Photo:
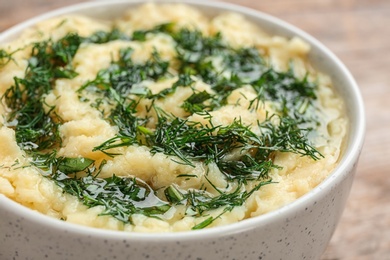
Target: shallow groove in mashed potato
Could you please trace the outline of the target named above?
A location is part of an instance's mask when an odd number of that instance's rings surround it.
[[[41,22],[33,29],[26,30],[20,38],[11,43],[0,45],[0,144],[0,193],[30,208],[61,220],[99,228],[140,232],[165,232],[207,228],[236,222],[272,211],[295,200],[312,189],[328,176],[339,160],[347,127],[342,100],[336,95],[329,78],[311,67],[306,58],[311,47],[299,38],[288,39],[267,34],[238,14],[226,13],[210,18],[191,7],[180,4],[144,4],[113,21],[103,21],[81,16],[70,15]]]

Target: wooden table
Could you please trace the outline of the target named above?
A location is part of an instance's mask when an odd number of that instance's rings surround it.
[[[308,32],[329,47],[347,66],[355,77],[359,85],[366,104],[367,126],[367,132],[365,145],[354,184],[345,210],[340,223],[322,259],[348,259],[352,260],[367,259],[380,260],[390,259],[390,131],[390,91],[390,0],[384,0],[243,0],[225,0],[233,3],[237,3],[269,13],[293,24]],[[26,19],[58,7],[83,1],[75,0],[0,0],[0,31]]]

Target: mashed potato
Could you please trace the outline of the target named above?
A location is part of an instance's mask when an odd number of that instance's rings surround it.
[[[81,16],[65,16],[42,22],[11,43],[0,46],[0,114],[0,193],[32,209],[61,220],[98,228],[140,232],[167,232],[206,228],[233,223],[275,210],[295,200],[315,187],[331,173],[339,160],[348,125],[342,101],[335,92],[329,77],[313,70],[306,58],[311,47],[299,38],[290,39],[269,35],[237,13],[225,13],[211,18],[186,5],[145,4],[113,21],[103,21]]]

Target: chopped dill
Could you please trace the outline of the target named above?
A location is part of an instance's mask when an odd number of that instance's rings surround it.
[[[131,216],[134,214],[141,214],[152,217],[156,217],[168,211],[171,207],[168,203],[161,200],[155,195],[153,190],[145,183],[141,182],[135,178],[122,178],[115,175],[108,178],[99,178],[89,175],[78,179],[72,178],[67,178],[60,175],[56,175],[52,177],[66,192],[77,197],[88,207],[103,206],[105,210],[99,215],[110,215],[119,220],[125,223],[131,223]]]
[[[31,164],[42,170],[43,174],[54,181],[67,193],[76,196],[82,203],[88,207],[102,206],[104,209],[100,215],[110,215],[119,220],[125,223],[131,223],[131,216],[134,214],[141,214],[152,217],[157,217],[169,210],[171,206],[168,203],[161,200],[156,196],[152,188],[140,180],[135,178],[124,178],[113,175],[112,177],[104,178],[99,177],[100,172],[105,163],[103,161],[98,167],[94,160],[81,157],[77,158],[57,157],[55,153],[43,154],[36,153]]]
[[[44,101],[44,95],[50,91],[56,78],[73,78],[76,74],[69,64],[76,52],[80,43],[78,35],[70,34],[56,42],[50,40],[33,43],[31,54],[24,78],[15,77],[13,85],[1,96],[1,100],[6,104],[11,111],[7,116],[8,125],[12,126],[15,130],[17,142],[22,149],[29,150],[42,150],[54,147],[61,143],[58,131],[58,127],[61,120],[53,111],[53,107],[48,107]]]
[[[128,41],[131,39],[126,34],[122,33],[119,29],[115,28],[113,30],[109,31],[97,31],[91,35],[82,39],[83,44],[84,43],[89,43],[102,44],[117,40],[123,40]]]
[[[131,37],[132,40],[137,41],[141,41],[141,42],[146,40],[147,34],[167,33],[174,31],[173,30],[173,23],[163,23],[165,24],[158,25],[151,29],[147,30],[138,30],[134,31]]]
[[[202,92],[194,92],[190,97],[185,100],[182,106],[183,109],[188,112],[192,114],[194,113],[198,113],[204,111],[208,108],[207,104],[204,103],[211,98],[211,94],[205,91],[200,91]]]
[[[206,37],[200,31],[183,28],[175,30],[172,23],[166,23],[147,30],[136,30],[130,36],[115,28],[108,32],[98,31],[87,37],[82,37],[74,33],[68,34],[57,41],[49,40],[33,43],[24,78],[15,77],[13,85],[2,95],[0,101],[10,109],[6,116],[7,126],[15,130],[17,143],[31,158],[31,166],[40,170],[43,176],[51,179],[67,193],[77,197],[87,207],[103,207],[102,215],[109,215],[125,223],[132,223],[132,214],[141,214],[151,217],[161,218],[174,205],[185,205],[189,216],[205,218],[192,229],[201,229],[207,227],[224,214],[243,204],[251,195],[265,185],[274,183],[268,173],[281,167],[274,163],[275,153],[280,152],[296,153],[317,160],[323,156],[312,146],[307,136],[318,124],[316,101],[316,84],[307,77],[297,78],[292,67],[288,71],[280,72],[272,68],[255,47],[234,48],[228,44],[220,33]],[[90,106],[100,111],[105,103],[110,104],[109,111],[101,111],[102,118],[117,129],[117,134],[92,149],[113,157],[120,155],[114,148],[132,146],[147,146],[152,154],[163,153],[179,164],[195,167],[195,163],[202,162],[205,168],[212,164],[216,166],[230,187],[237,187],[229,192],[218,189],[205,175],[206,183],[202,183],[199,189],[182,190],[173,184],[163,188],[163,195],[157,192],[152,185],[134,177],[120,177],[113,173],[111,177],[101,179],[99,175],[105,163],[82,157],[73,158],[57,156],[62,144],[59,128],[64,122],[55,112],[55,108],[45,103],[44,98],[53,88],[57,79],[72,79],[78,76],[72,61],[81,44],[104,44],[115,40],[143,42],[155,34],[163,34],[172,38],[175,44],[175,60],[164,60],[156,48],[151,54],[150,58],[144,62],[133,61],[134,49],[125,47],[119,51],[119,59],[111,61],[109,66],[99,71],[95,78],[83,84],[77,91],[81,102],[90,102]],[[250,101],[249,110],[255,110],[266,101],[272,102],[276,114],[267,115],[265,120],[254,125],[245,125],[239,117],[226,125],[213,125],[212,113],[225,105],[230,94],[243,86],[250,86],[256,94],[256,98]],[[191,89],[192,93],[182,104],[175,104],[186,112],[188,116],[196,114],[204,119],[202,123],[173,115],[157,106],[155,101],[164,99],[174,94],[179,87]],[[156,82],[177,76],[173,85],[154,94],[147,86],[147,82]],[[138,116],[139,105],[143,98],[151,102],[147,115]],[[0,49],[0,67],[13,60],[12,54]],[[196,81],[202,81],[210,86],[210,91],[195,89]],[[177,173],[177,178],[189,179],[199,177],[191,173]],[[207,183],[218,193],[214,196],[204,188]],[[210,216],[210,212],[220,209],[216,217]],[[150,124],[151,114],[156,116],[154,124]],[[91,95],[84,97],[85,92],[95,95],[95,100]],[[248,182],[253,188],[247,190]]]
[[[18,51],[19,50],[14,51],[10,53],[3,49],[0,49],[0,69],[3,65],[4,66],[10,62],[10,61],[14,61],[13,57],[12,56],[14,53]]]
[[[109,67],[100,71],[95,79],[84,84],[79,90],[80,92],[89,87],[96,87],[101,89],[107,91],[111,88],[118,92],[122,96],[126,96],[132,93],[133,86],[145,80],[157,80],[167,75],[169,64],[169,62],[161,59],[159,54],[156,51],[152,53],[152,57],[144,64],[134,63],[131,57],[133,52],[133,48],[125,48],[120,50],[120,57],[118,61],[113,61]]]

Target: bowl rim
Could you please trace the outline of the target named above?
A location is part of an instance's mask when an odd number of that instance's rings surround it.
[[[224,11],[231,11],[240,13],[246,16],[250,16],[286,30],[302,38],[312,46],[316,46],[340,71],[340,75],[344,75],[349,89],[348,93],[351,101],[354,106],[355,124],[350,126],[354,133],[345,149],[344,153],[336,168],[331,172],[329,176],[314,188],[294,201],[280,208],[256,217],[245,219],[235,223],[205,229],[173,232],[157,232],[152,233],[129,231],[121,231],[101,229],[62,221],[43,214],[20,204],[0,193],[0,206],[19,215],[29,219],[33,222],[50,228],[78,234],[111,239],[132,239],[144,241],[150,241],[163,239],[167,241],[186,240],[208,237],[216,237],[245,231],[251,229],[255,226],[265,225],[292,215],[298,209],[302,210],[327,194],[333,186],[347,177],[353,169],[358,160],[363,145],[365,133],[365,116],[363,100],[358,85],[350,72],[337,56],[315,38],[299,28],[276,17],[258,10],[235,4],[217,1],[193,0],[156,0],[152,1],[136,0],[105,0],[99,1],[85,2],[61,7],[33,17],[15,25],[0,33],[0,43],[7,42],[7,38],[12,39],[25,29],[32,26],[38,22],[61,15],[75,12],[84,11],[92,7],[107,7],[113,5],[126,4],[130,6],[151,2],[158,3],[177,3],[188,4],[195,7],[212,8]]]

